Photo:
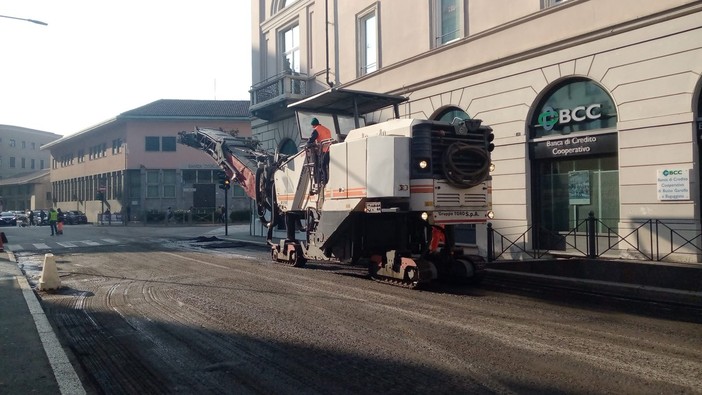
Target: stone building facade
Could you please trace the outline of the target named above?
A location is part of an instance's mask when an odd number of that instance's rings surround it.
[[[407,96],[410,100],[400,108],[404,117],[431,119],[458,116],[477,118],[493,127],[495,135],[493,190],[494,230],[518,242],[513,254],[516,258],[525,250],[571,250],[591,211],[596,219],[600,248],[622,256],[633,255],[689,262],[699,262],[702,211],[700,166],[702,118],[702,1],[577,0],[434,0],[284,1],[253,1],[253,85],[252,92],[253,133],[273,148],[290,151],[300,142],[294,120],[285,105],[333,86]],[[486,229],[477,229],[473,243],[484,253]],[[366,122],[385,120],[390,113],[379,112]],[[654,224],[671,231],[654,230]]]

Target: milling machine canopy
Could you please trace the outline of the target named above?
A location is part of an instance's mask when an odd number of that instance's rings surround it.
[[[332,88],[315,95],[288,105],[289,108],[295,111],[299,130],[303,139],[308,139],[311,133],[310,123],[313,118],[317,118],[321,124],[327,127],[334,133],[336,141],[343,141],[350,130],[365,126],[365,120],[364,115],[392,106],[393,118],[399,118],[399,104],[407,101],[408,97],[339,88]]]

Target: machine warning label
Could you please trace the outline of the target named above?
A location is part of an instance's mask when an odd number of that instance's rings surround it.
[[[475,218],[480,217],[479,211],[465,210],[454,210],[450,211],[438,211],[434,212],[434,219],[454,219],[471,218]]]
[[[381,213],[381,202],[366,202],[366,207],[365,211],[368,213]]]

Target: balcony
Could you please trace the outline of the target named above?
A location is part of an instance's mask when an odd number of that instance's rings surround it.
[[[253,115],[261,119],[272,121],[288,117],[293,115],[293,111],[287,108],[287,105],[311,95],[312,93],[312,83],[314,79],[306,75],[282,73],[258,83],[253,86],[250,91],[251,97],[251,103],[250,110]]]

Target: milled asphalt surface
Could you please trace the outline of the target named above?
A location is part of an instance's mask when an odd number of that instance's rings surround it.
[[[0,393],[69,394],[83,394],[85,390],[53,331],[35,294],[15,262],[11,253],[0,252]],[[641,298],[658,298],[662,301],[672,300],[676,304],[682,302],[702,308],[702,267],[686,265],[678,274],[686,277],[662,281],[650,262],[637,264],[629,262],[625,264],[597,266],[587,262],[574,265],[570,272],[553,272],[553,266],[547,264],[519,265],[509,262],[492,263],[489,272],[494,276],[504,276],[512,273],[516,279],[521,276],[557,284],[562,283],[588,290],[605,289],[612,295],[634,294]],[[262,238],[249,236],[247,231],[217,236],[222,239],[252,243],[266,243]],[[607,267],[616,272],[607,274]],[[676,287],[676,283],[683,285]]]

